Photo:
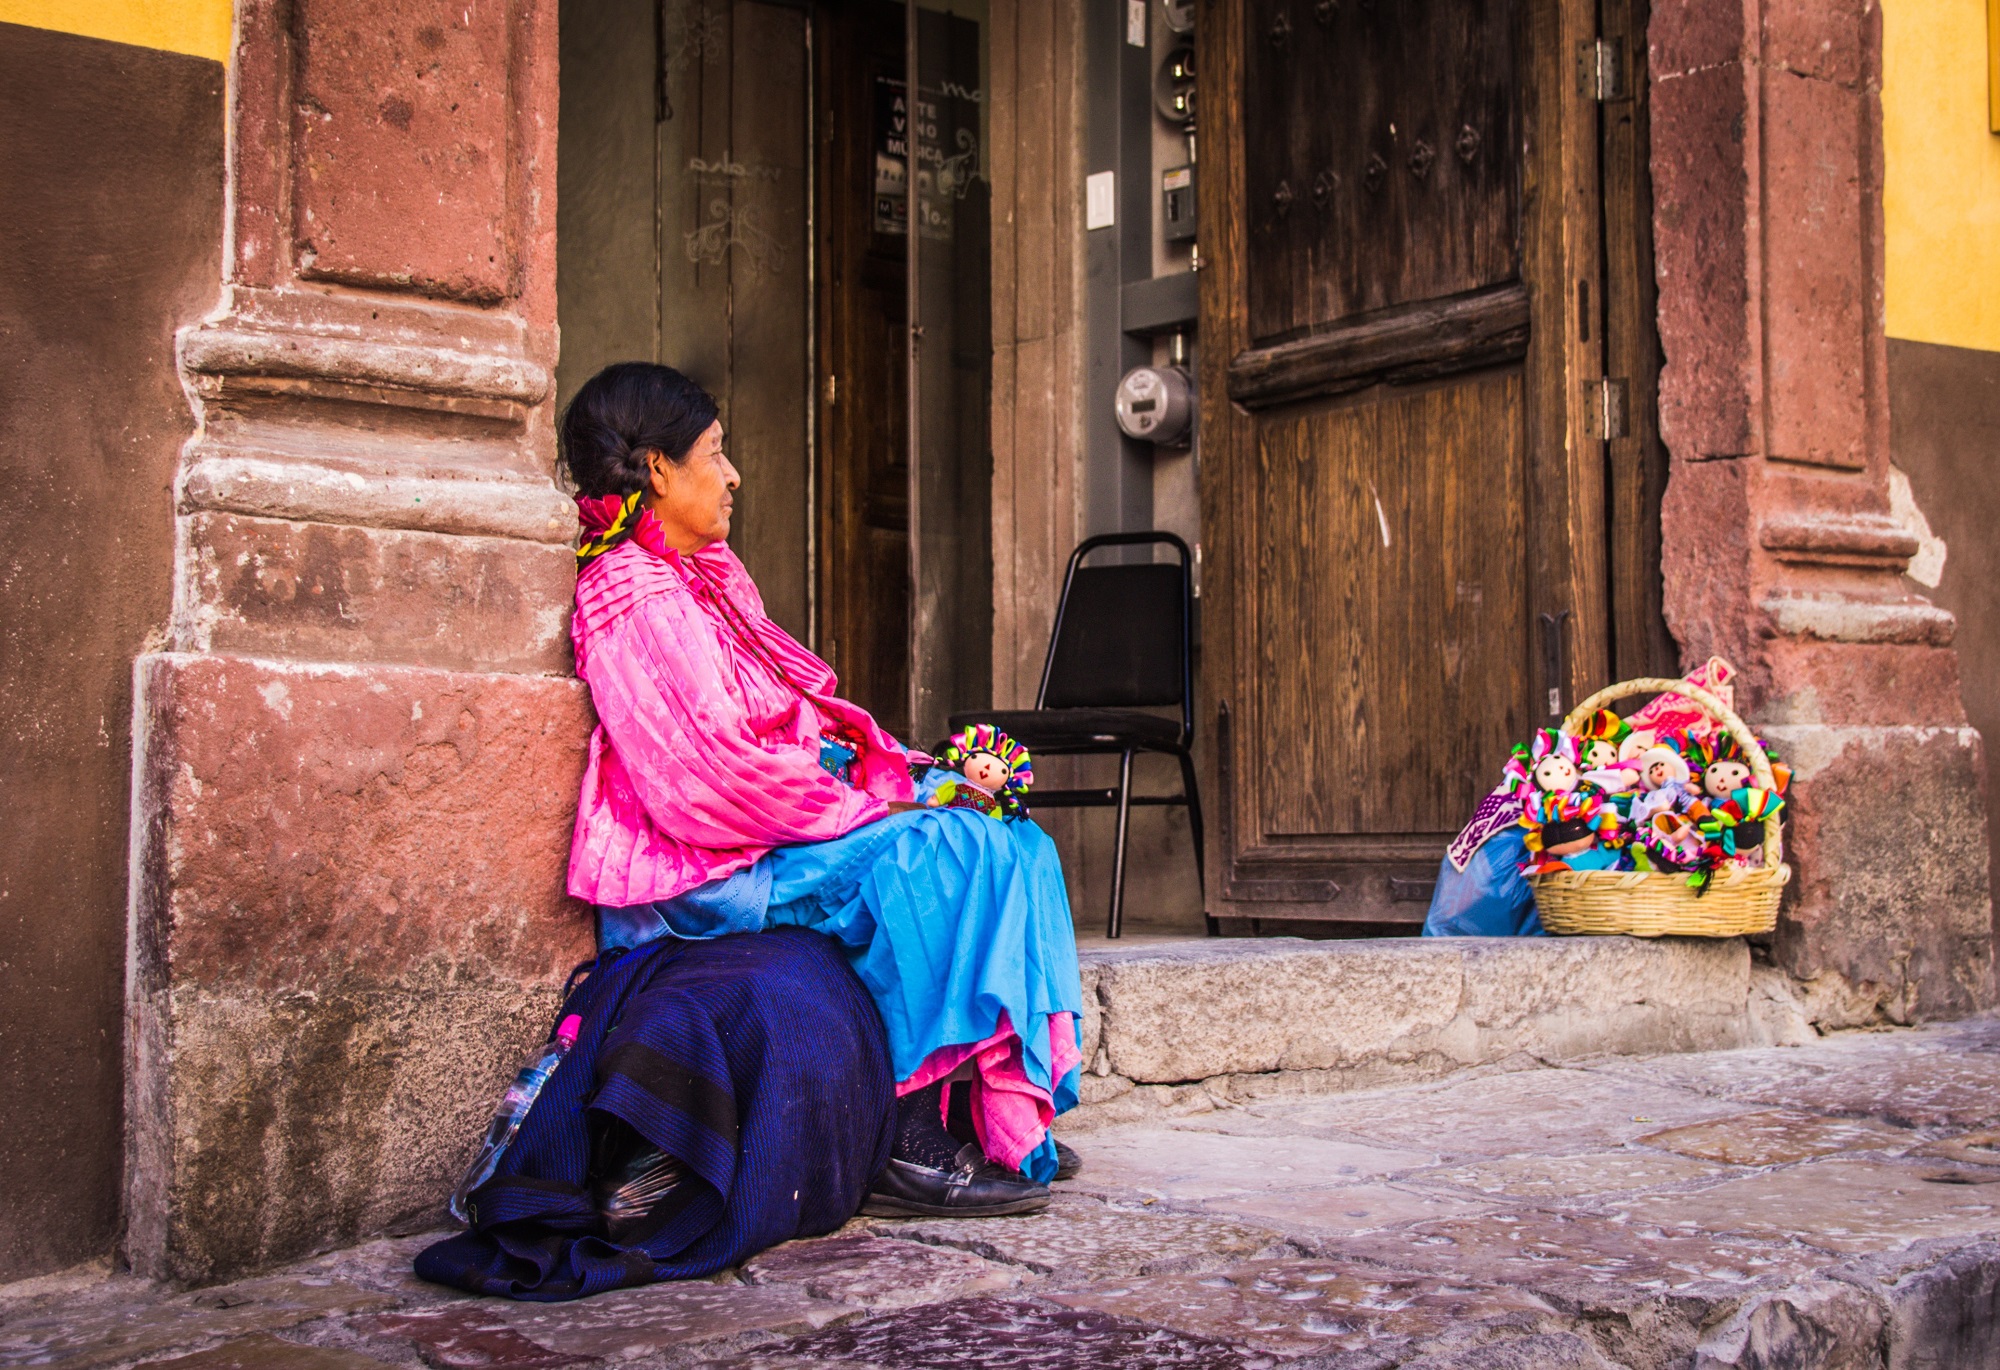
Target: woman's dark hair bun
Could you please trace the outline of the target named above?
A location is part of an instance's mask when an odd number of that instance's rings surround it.
[[[646,362],[620,362],[603,368],[580,388],[563,413],[559,424],[560,455],[577,493],[584,496],[628,495],[641,488],[646,478],[645,452],[656,449],[679,463],[718,417],[719,405],[703,387],[672,367]]]

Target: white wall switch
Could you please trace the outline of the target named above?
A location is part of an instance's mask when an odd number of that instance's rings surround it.
[[[1105,171],[1089,175],[1086,184],[1086,230],[1094,230],[1112,227],[1115,223],[1115,171]]]

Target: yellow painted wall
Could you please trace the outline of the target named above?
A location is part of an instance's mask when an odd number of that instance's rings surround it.
[[[0,21],[228,62],[231,41],[234,0],[0,0]]]
[[[2000,352],[2000,136],[1989,131],[1988,0],[1885,0],[1883,102],[1885,148],[1886,330],[1890,337]]]

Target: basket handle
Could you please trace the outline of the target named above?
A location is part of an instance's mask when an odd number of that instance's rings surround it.
[[[1670,694],[1692,701],[1735,738],[1760,786],[1775,793],[1776,785],[1767,754],[1746,722],[1711,692],[1684,680],[1660,678],[1637,678],[1602,688],[1577,705],[1561,724],[1562,732],[1578,736],[1584,723],[1598,711],[1613,702],[1638,695]],[[1765,866],[1775,868],[1781,861],[1780,821],[1775,818],[1765,824],[1763,851]]]

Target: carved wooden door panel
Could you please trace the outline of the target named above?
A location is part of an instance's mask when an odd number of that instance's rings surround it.
[[[1212,824],[1210,912],[1267,929],[1298,920],[1333,920],[1349,932],[1414,930],[1445,842],[1497,776],[1508,746],[1607,670],[1603,445],[1585,431],[1585,394],[1601,374],[1587,320],[1599,271],[1596,115],[1577,79],[1594,5],[1571,0],[1216,0],[1202,12],[1202,454],[1207,583],[1204,684],[1214,723],[1219,823]]]

